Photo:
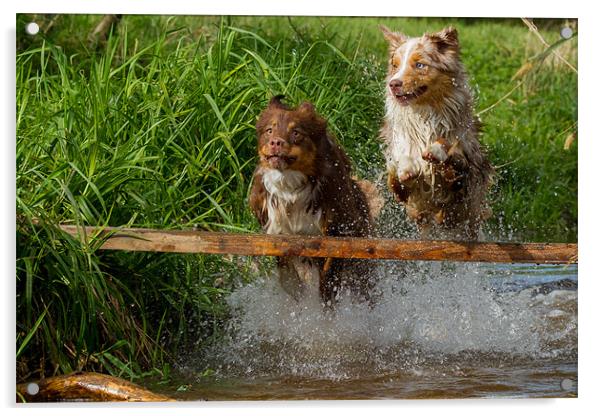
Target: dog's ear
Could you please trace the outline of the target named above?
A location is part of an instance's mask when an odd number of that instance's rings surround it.
[[[299,105],[298,110],[303,113],[308,114],[315,114],[315,108],[313,104],[309,102],[304,102]]]
[[[385,39],[389,42],[390,50],[392,52],[396,50],[402,44],[407,40],[407,36],[399,32],[394,32],[384,25],[380,25],[379,27],[383,34]]]
[[[429,40],[435,44],[439,53],[445,53],[451,51],[458,52],[459,48],[458,31],[453,27],[448,27],[442,30],[442,31],[426,35]]]
[[[274,107],[275,108],[285,109],[289,109],[289,107],[281,101],[285,98],[285,95],[277,95],[273,97],[272,98],[269,103],[268,106],[270,108]]]
[[[304,128],[311,134],[309,135],[315,138],[325,136],[327,127],[327,123],[325,119],[320,116],[316,111],[315,107],[312,103],[308,102],[302,102],[297,109],[299,120],[303,120]]]

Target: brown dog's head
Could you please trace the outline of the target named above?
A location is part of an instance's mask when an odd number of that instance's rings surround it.
[[[393,32],[386,27],[380,26],[385,38],[389,43],[389,50],[390,56],[387,80],[387,93],[403,106],[414,104],[436,104],[438,100],[452,94],[458,73],[461,69],[459,58],[459,48],[458,35],[456,29],[450,27],[436,33],[429,33],[417,38],[410,38],[398,32]]]
[[[281,102],[282,96],[272,98],[267,108],[261,114],[256,125],[258,140],[258,151],[261,165],[267,168],[282,170],[297,170],[309,176],[316,175],[316,163],[320,143],[326,136],[327,122],[316,113],[313,105],[307,102],[303,103],[296,108],[291,108]]]

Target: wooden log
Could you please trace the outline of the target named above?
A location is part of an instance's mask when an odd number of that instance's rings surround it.
[[[45,378],[33,383],[23,383],[17,385],[17,392],[28,402],[86,401],[102,402],[111,401],[144,402],[153,402],[176,401],[171,398],[161,394],[154,393],[135,384],[119,378],[94,372],[81,372],[67,375]],[[18,398],[18,402],[22,401]]]
[[[555,264],[577,263],[577,244],[566,243],[514,243],[492,242],[468,242],[435,240],[431,241],[367,238],[328,237],[289,235],[244,234],[222,233],[176,230],[170,231],[134,228],[92,227],[79,227],[71,225],[60,225],[61,229],[85,243],[100,238],[103,242],[99,249],[110,250],[247,255],[252,256],[290,256],[383,259],[438,261],[518,263]]]

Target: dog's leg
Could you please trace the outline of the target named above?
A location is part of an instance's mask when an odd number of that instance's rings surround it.
[[[361,302],[368,302],[369,306],[374,306],[373,290],[375,286],[374,274],[376,270],[374,261],[366,259],[356,259],[352,260],[347,260],[350,269],[349,282],[349,286],[355,298]]]
[[[411,189],[415,183],[416,178],[420,175],[420,167],[417,161],[407,156],[402,156],[396,165],[392,165],[388,167],[388,186],[400,203],[406,203],[411,193]]]
[[[297,301],[299,300],[304,289],[302,280],[301,279],[294,264],[295,258],[291,257],[278,257],[277,264],[278,275],[281,287],[292,297]]]
[[[341,287],[341,282],[340,280],[343,260],[331,258],[327,258],[325,261],[320,274],[320,294],[325,306],[330,307],[334,306],[337,294]]]
[[[443,138],[438,138],[435,142],[431,143],[429,147],[422,153],[422,158],[427,161],[434,164],[440,164],[445,162],[448,158],[448,151],[450,150],[450,146],[448,142]]]
[[[263,184],[262,174],[256,172],[253,177],[251,191],[249,197],[249,206],[262,227],[265,227],[268,221],[267,196],[267,192]]]
[[[432,164],[435,169],[435,172],[443,178],[443,182],[447,187],[453,191],[458,191],[462,189],[464,185],[464,179],[468,169],[468,163],[457,142],[451,146],[445,138],[439,138],[428,147],[422,154],[423,159]]]
[[[453,238],[458,237],[469,240],[479,239],[481,222],[486,218],[486,212],[480,203],[475,204],[475,197],[480,200],[475,194],[474,180],[471,186],[471,166],[458,142],[451,145],[443,138],[439,138],[422,155],[425,160],[432,164],[433,172],[437,175],[439,186],[446,192],[450,199],[433,217],[434,223],[454,233]]]
[[[408,156],[402,155],[397,162],[397,176],[400,182],[403,183],[416,179],[420,174],[420,162]]]
[[[405,203],[409,198],[410,192],[409,188],[405,186],[400,182],[396,172],[388,172],[388,187],[393,193],[397,200],[401,203]]]

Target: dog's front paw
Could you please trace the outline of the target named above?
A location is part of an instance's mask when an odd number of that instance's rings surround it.
[[[414,179],[418,177],[420,173],[420,166],[418,161],[406,156],[403,156],[399,163],[397,170],[397,175],[400,182],[406,182]]]
[[[449,147],[447,143],[444,139],[439,139],[430,145],[422,154],[422,158],[427,161],[431,163],[438,164],[445,162],[447,160]]]

